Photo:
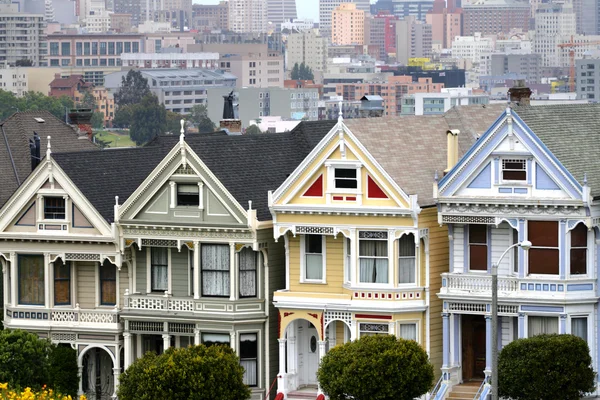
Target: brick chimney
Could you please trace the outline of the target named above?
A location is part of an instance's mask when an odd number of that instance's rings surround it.
[[[68,117],[72,125],[76,125],[78,129],[79,136],[87,136],[88,139],[92,140],[92,132],[91,119],[93,114],[93,110],[89,109],[71,109],[69,113],[68,112]]]
[[[514,81],[514,86],[508,90],[508,93],[510,101],[516,103],[521,106],[530,106],[530,98],[532,91],[525,85],[525,80],[520,79]]]

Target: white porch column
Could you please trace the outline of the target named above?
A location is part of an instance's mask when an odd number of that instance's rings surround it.
[[[350,241],[351,250],[350,253],[351,257],[350,258],[351,270],[350,272],[351,286],[355,286],[357,283],[357,276],[358,254],[358,238],[356,234],[356,230],[351,228],[350,233],[351,236]]]
[[[491,372],[492,364],[492,319],[491,315],[485,315],[486,329],[486,366],[484,371],[486,376],[490,376]]]
[[[18,278],[17,267],[17,258],[16,253],[12,252],[14,253],[10,253],[10,282],[11,288],[10,292],[11,298],[11,305],[16,307],[17,301],[17,282]]]
[[[80,396],[85,393],[83,393],[83,382],[82,384],[84,377],[82,376],[83,372],[83,368],[81,364],[81,362],[78,356],[78,369],[79,375],[78,392],[78,396]]]
[[[170,346],[170,335],[167,333],[166,333],[162,335],[163,341],[163,346],[165,352]]]
[[[114,391],[112,396],[110,397],[113,399],[117,399],[117,392],[119,384],[120,368],[120,351],[118,351],[118,346],[117,346],[115,354],[115,364],[113,365],[114,387]]]
[[[236,351],[238,346],[236,344],[236,335],[235,331],[231,331],[233,332],[230,332],[230,346],[232,349],[232,350]]]
[[[194,331],[194,344],[199,346],[201,338],[200,337],[200,330],[197,328],[195,328]]]
[[[230,301],[235,301],[236,297],[235,286],[235,278],[237,274],[236,275],[235,266],[235,243],[231,243],[229,244],[230,248]]]
[[[127,332],[123,332],[124,342],[124,368],[127,369],[132,363],[132,346],[131,342],[132,340],[131,333]]]
[[[142,339],[142,335],[140,334],[136,334],[136,359],[140,358],[143,356]]]
[[[350,326],[350,341],[354,341],[358,338],[357,335],[358,322],[356,320],[352,320]]]
[[[279,371],[277,377],[277,393],[284,393],[284,395],[287,395],[287,382],[285,361],[286,359],[286,339],[278,339],[279,347]]]
[[[9,269],[10,267],[8,262],[2,258],[0,256],[0,263],[2,267],[3,281],[4,286],[3,289],[3,305],[4,303],[6,305],[10,303],[9,295],[8,297],[9,292],[8,288],[10,284],[10,282],[8,278],[9,276]]]
[[[49,281],[47,288],[47,307],[54,307],[54,287],[53,283],[54,279],[54,262],[52,262],[48,264],[48,283]]]
[[[200,243],[197,241],[193,241],[194,250],[193,255],[193,288],[194,292],[193,295],[196,300],[200,298],[199,274],[200,264]],[[196,344],[200,344],[197,341]]]

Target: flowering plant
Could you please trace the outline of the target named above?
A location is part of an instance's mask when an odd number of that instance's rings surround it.
[[[72,398],[70,395],[63,395],[54,391],[53,389],[49,389],[44,385],[40,391],[36,392],[28,387],[23,390],[8,388],[8,383],[0,383],[0,400],[82,400],[86,400],[86,396],[82,395],[77,399]]]

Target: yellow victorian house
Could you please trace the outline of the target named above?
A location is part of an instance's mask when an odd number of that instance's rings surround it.
[[[316,375],[320,358],[333,346],[368,335],[389,334],[419,342],[429,353],[438,371],[441,364],[441,307],[436,296],[429,296],[439,288],[440,274],[448,269],[448,247],[447,230],[439,226],[432,196],[432,185],[436,167],[445,168],[445,132],[442,122],[435,132],[434,146],[439,144],[441,156],[424,157],[413,163],[406,163],[403,158],[412,158],[412,149],[403,144],[415,133],[395,120],[381,118],[343,121],[340,117],[337,123],[278,189],[269,193],[269,206],[272,214],[275,240],[284,240],[286,253],[286,288],[274,292],[273,301],[279,313],[279,367],[277,391],[287,398],[294,398],[298,391],[319,393]],[[417,200],[423,194],[428,206],[424,209]],[[433,255],[429,248],[432,238],[436,245]],[[410,192],[401,186],[405,181]]]

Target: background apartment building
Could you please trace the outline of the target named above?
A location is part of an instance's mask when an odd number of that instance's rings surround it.
[[[333,45],[347,45],[356,44],[360,45],[365,44],[365,12],[357,9],[356,4],[352,3],[343,3],[333,10],[332,15],[332,31],[331,40]]]
[[[307,32],[294,33],[289,35],[287,41],[286,61],[289,70],[297,63],[299,64],[304,63],[313,70],[313,73],[325,71],[328,51],[328,42],[327,38],[320,36],[316,30],[312,30]]]
[[[600,98],[600,59],[587,57],[576,61],[576,90],[578,99],[585,99],[590,101],[597,102]]]
[[[99,66],[107,66],[112,67],[121,65],[121,59],[120,57],[122,53],[138,53],[143,50],[143,36],[138,34],[90,34],[86,35],[70,34],[53,34],[48,36],[48,46],[49,50],[48,59],[48,66],[60,67],[74,66],[78,67]]]
[[[115,13],[120,14],[129,14],[131,19],[131,25],[136,27],[145,20],[141,17],[142,3],[146,0],[113,0],[113,9]]]
[[[490,71],[487,75],[491,75],[495,76],[504,75],[510,73],[515,73],[519,75],[524,76],[528,84],[536,84],[541,82],[541,56],[538,54],[491,54]]]
[[[426,14],[432,9],[434,4],[434,0],[393,0],[392,5],[392,13],[396,16],[401,19],[411,16],[415,18],[416,20],[424,22],[426,21]]]
[[[409,58],[430,58],[432,53],[432,30],[431,25],[416,20],[415,16],[409,16],[402,20],[396,21],[396,54],[397,62],[403,65],[408,65]]]
[[[477,33],[472,36],[459,36],[455,37],[452,43],[452,56],[458,59],[469,60],[473,63],[479,63],[482,55],[493,52],[494,48],[494,42],[492,38],[486,37],[482,37],[481,33]]]
[[[43,14],[31,14],[19,12],[18,8],[18,4],[0,4],[0,65],[10,66],[14,66],[18,60],[28,60],[32,62],[34,66],[38,66],[45,65],[45,57],[47,49],[45,46],[45,35],[44,31],[46,22]]]
[[[542,4],[537,8],[535,16],[535,25],[534,52],[542,55],[542,66],[547,67],[563,66],[560,55],[561,50],[557,46],[564,41],[567,41],[572,35],[576,35],[576,16],[572,4],[566,3],[549,3],[547,4]]]
[[[332,18],[332,11],[342,4],[352,2],[356,5],[357,10],[363,11],[366,13],[370,12],[370,0],[319,0],[319,29],[322,36],[329,38],[331,38]]]
[[[28,83],[29,70],[33,68],[15,67],[0,67],[0,89],[5,91],[12,92],[15,96],[20,97],[29,90]]]
[[[444,49],[450,48],[452,42],[456,36],[462,36],[462,9],[455,7],[451,8],[447,6],[445,0],[436,0],[432,9],[426,16],[426,22],[432,26],[432,40],[433,44],[439,44]]]
[[[293,20],[297,18],[296,0],[267,0],[267,14],[268,22],[272,23],[273,27],[280,26],[283,22]]]
[[[227,1],[220,1],[219,4],[193,4],[192,9],[192,27],[199,30],[229,30],[229,6]]]
[[[391,14],[387,13],[382,13],[380,14],[369,17],[369,21],[367,25],[369,29],[368,35],[370,45],[375,45],[379,47],[379,54],[378,59],[383,60],[387,60],[389,54],[396,54],[396,23],[398,18]]]
[[[267,32],[268,28],[268,7],[267,0],[229,0],[228,16],[229,18],[229,29],[237,33],[256,32],[260,33]]]
[[[466,0],[462,2],[463,18],[463,36],[470,36],[478,32],[484,35],[494,35],[500,33],[509,33],[513,28],[520,29],[524,32],[528,31],[530,15],[530,5],[528,1],[522,0]]]

